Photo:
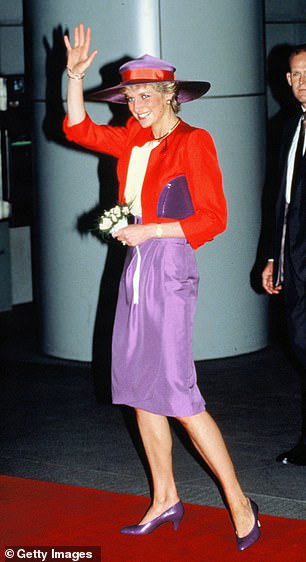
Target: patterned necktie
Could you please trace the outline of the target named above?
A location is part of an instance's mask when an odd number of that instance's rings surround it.
[[[291,202],[296,186],[296,182],[300,165],[303,157],[304,143],[305,134],[306,120],[304,112],[300,125],[300,129],[297,146],[295,154],[294,165],[291,186]]]
[[[299,170],[303,156],[304,148],[304,143],[306,123],[306,112],[304,112],[300,124],[300,128],[298,140],[295,154],[293,171],[291,185],[290,203],[286,203],[285,206],[283,224],[281,244],[276,285],[283,283],[284,279],[284,258],[285,244],[287,225],[287,218],[289,207],[289,205],[292,204],[294,193],[295,195],[296,182]]]

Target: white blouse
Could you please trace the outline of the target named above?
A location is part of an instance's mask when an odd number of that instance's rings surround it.
[[[142,216],[141,195],[142,187],[151,151],[160,143],[156,140],[152,140],[140,147],[138,146],[134,146],[131,153],[128,169],[126,184],[124,193],[126,202],[130,205],[131,213],[135,216]]]

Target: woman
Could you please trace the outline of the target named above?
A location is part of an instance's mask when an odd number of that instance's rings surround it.
[[[243,494],[221,434],[215,422],[208,413],[197,385],[192,353],[192,328],[198,281],[194,250],[224,230],[226,225],[226,205],[222,188],[221,174],[213,141],[207,131],[191,127],[177,117],[180,104],[197,98],[206,93],[210,86],[207,82],[176,81],[173,65],[147,54],[120,67],[122,82],[116,86],[94,93],[92,97],[99,100],[127,104],[132,115],[125,128],[94,124],[86,113],[83,99],[82,78],[96,56],[97,51],[90,52],[90,29],[80,24],[74,31],[74,47],[66,35],[68,87],[67,103],[68,109],[64,129],[68,139],[91,149],[109,153],[118,158],[119,202],[130,204],[136,222],[117,231],[113,236],[128,247],[127,255],[120,286],[113,336],[112,390],[114,403],[135,407],[138,425],[152,474],[153,492],[152,503],[139,524],[123,528],[121,533],[142,535],[150,533],[163,523],[170,522],[177,529],[185,511],[179,498],[172,470],[172,437],[167,417],[172,416],[178,419],[186,429],[195,447],[222,485],[236,532],[238,549],[243,550],[252,545],[260,536],[257,505]]]

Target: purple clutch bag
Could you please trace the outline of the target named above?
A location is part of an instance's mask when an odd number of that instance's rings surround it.
[[[181,175],[170,180],[163,189],[160,194],[157,206],[157,217],[163,218],[184,219],[194,214],[194,209],[188,186],[188,184],[185,176]]]

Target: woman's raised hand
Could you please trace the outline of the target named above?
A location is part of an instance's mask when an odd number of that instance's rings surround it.
[[[78,26],[74,28],[74,45],[72,46],[69,39],[67,35],[64,36],[64,41],[67,51],[67,67],[74,73],[82,74],[87,70],[92,63],[97,53],[97,50],[92,51],[89,55],[91,35],[91,30],[88,26],[85,31],[83,23]]]

